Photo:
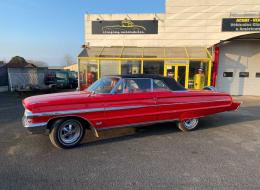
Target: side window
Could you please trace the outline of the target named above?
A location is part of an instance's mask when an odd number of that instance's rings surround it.
[[[134,93],[147,92],[151,92],[151,80],[149,79],[126,79],[124,80],[123,93]]]
[[[154,91],[170,91],[170,90],[163,81],[159,80],[153,80],[153,87]]]
[[[123,92],[123,83],[121,83],[117,88],[115,91],[116,94],[122,94]]]

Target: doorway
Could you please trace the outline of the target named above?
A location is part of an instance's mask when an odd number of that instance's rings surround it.
[[[189,64],[165,64],[164,67],[164,76],[171,77],[172,77],[182,85],[186,88],[188,88],[189,71]]]

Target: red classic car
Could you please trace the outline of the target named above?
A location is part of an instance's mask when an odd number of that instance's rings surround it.
[[[198,127],[199,118],[216,113],[235,110],[240,106],[240,103],[234,102],[231,96],[225,93],[215,91],[210,87],[205,90],[197,91],[184,89],[181,85],[171,78],[154,75],[127,75],[123,76],[110,76],[104,77],[97,81],[86,90],[75,92],[50,94],[30,97],[23,100],[23,104],[25,109],[23,120],[24,127],[28,129],[31,133],[43,133],[48,132],[51,141],[56,147],[63,148],[70,148],[80,143],[85,133],[85,129],[91,129],[98,138],[98,131],[107,129],[131,126],[138,126],[173,121],[177,121],[179,128],[183,131],[188,131],[193,130]]]

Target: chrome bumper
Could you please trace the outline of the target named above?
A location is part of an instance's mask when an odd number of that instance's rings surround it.
[[[32,134],[44,134],[48,132],[47,127],[47,122],[32,124],[28,122],[28,119],[25,115],[22,120],[23,126]]]

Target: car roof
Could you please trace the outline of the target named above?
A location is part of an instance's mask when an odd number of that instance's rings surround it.
[[[186,89],[178,82],[172,77],[165,77],[160,75],[150,74],[134,74],[130,75],[112,75],[111,77],[129,78],[145,78],[160,80],[164,82],[171,90],[176,91],[185,91]]]

